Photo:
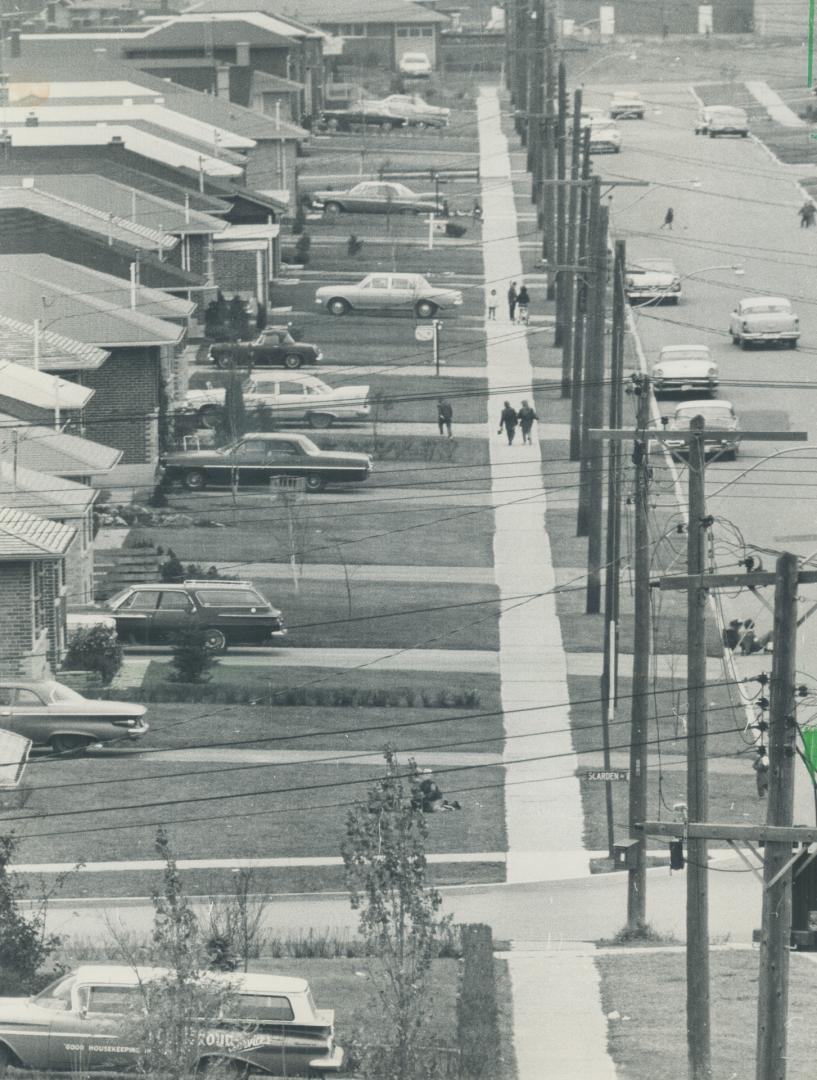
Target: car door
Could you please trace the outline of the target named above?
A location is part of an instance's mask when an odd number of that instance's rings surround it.
[[[296,442],[275,441],[266,445],[266,452],[263,470],[263,475],[265,480],[284,475],[306,475],[303,467],[304,463],[300,446]]]
[[[13,687],[0,687],[0,729],[13,730],[12,725],[12,707],[15,691]]]
[[[354,302],[356,306],[370,310],[379,310],[388,306],[390,300],[389,275],[372,274],[362,283]]]
[[[19,687],[14,692],[7,723],[5,715],[0,725],[28,738],[37,745],[47,742],[52,733],[51,724],[58,714],[52,710],[49,716],[49,707],[43,695],[31,688]]]
[[[157,643],[177,642],[180,635],[194,626],[195,607],[191,598],[184,592],[177,590],[162,590],[157,609],[153,616],[152,642]]]
[[[49,1048],[51,1068],[80,1073],[84,1070],[114,1070],[121,1071],[134,1063],[137,1052],[133,1037],[129,1037],[130,1015],[136,1015],[142,1004],[141,990],[137,985],[85,984],[74,989],[71,1011],[61,1014],[52,1026]]]
[[[291,380],[280,380],[277,385],[277,392],[275,414],[282,419],[293,420],[302,420],[307,413],[309,402],[307,388],[302,382]]]
[[[281,335],[276,332],[265,332],[259,344],[252,344],[250,351],[250,358],[253,366],[266,366],[280,363],[283,358],[283,351],[281,347]]]
[[[263,440],[247,439],[237,445],[231,455],[231,467],[237,470],[239,484],[253,484],[263,481],[266,444]]]
[[[150,644],[152,620],[158,603],[160,593],[158,589],[135,591],[114,611],[118,636],[122,641],[140,644]]]
[[[393,275],[391,279],[391,306],[398,309],[411,308],[415,301],[415,281],[410,277],[399,275]]]

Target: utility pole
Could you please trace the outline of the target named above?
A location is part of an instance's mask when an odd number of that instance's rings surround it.
[[[561,398],[569,398],[573,392],[572,365],[572,356],[576,294],[575,275],[569,271],[566,276],[559,279],[563,297],[562,310],[562,363]],[[577,240],[579,189],[579,180],[582,146],[582,132],[580,124],[574,123],[572,132],[570,178],[568,200],[565,260],[569,265],[574,265],[577,257]],[[579,89],[574,92],[573,105],[573,118],[581,114],[583,92]]]
[[[619,441],[610,440],[608,447],[607,510],[605,565],[603,665],[601,680],[603,763],[605,773],[611,772],[610,747],[610,727],[615,718],[618,693],[618,638],[620,595],[621,499],[619,470],[621,454]],[[624,290],[626,259],[625,242],[619,239],[616,243],[613,288],[611,371],[611,386],[609,404],[609,428],[614,429],[621,427],[623,403],[624,334],[626,310],[626,298]],[[606,780],[605,793],[608,851],[611,860],[614,854],[614,818],[612,781]]]
[[[588,335],[588,370],[590,389],[586,409],[588,429],[603,426],[605,393],[604,388],[607,272],[608,207],[600,205],[597,211],[597,227],[593,254],[592,299],[590,327],[591,331]],[[601,607],[601,583],[603,504],[603,475],[604,453],[600,440],[588,438],[586,443],[587,459],[588,550],[587,563],[586,614],[599,614]],[[600,198],[600,182],[597,177],[593,182],[593,198]]]
[[[544,261],[550,263],[555,252],[556,223],[555,218],[555,194],[553,182],[556,178],[556,122],[554,113],[556,90],[555,47],[555,20],[552,12],[548,7],[545,55],[545,111],[543,164],[544,178],[548,182],[543,185],[542,203],[543,215],[543,239],[542,256]],[[547,287],[546,298],[551,301],[555,296],[555,274],[549,271],[547,277]]]
[[[558,103],[556,133],[556,170],[558,182],[556,188],[556,257],[559,267],[570,261],[566,257],[567,236],[566,205],[567,199],[566,184],[566,131],[568,102],[566,80],[566,68],[564,60],[560,58],[558,66]],[[563,339],[566,319],[565,304],[566,285],[568,278],[562,273],[555,278],[556,294],[556,312],[554,342],[554,347],[561,347]]]
[[[688,704],[687,741],[687,788],[688,822],[697,823],[708,820],[706,645],[707,591],[695,582],[695,576],[704,572],[706,522],[704,417],[696,416],[691,421],[688,448],[688,495],[687,558],[689,581],[687,592],[687,697]],[[711,1080],[711,1047],[708,902],[708,843],[706,839],[689,839],[687,866],[687,1031],[690,1080]]]
[[[528,0],[516,0],[514,20],[515,34],[514,48],[515,64],[515,87],[513,97],[515,109],[515,125],[523,146],[527,145],[528,133],[528,75],[530,48],[528,41],[530,18],[530,10]]]
[[[760,952],[756,1080],[786,1080],[786,1066],[790,935],[791,931],[791,843],[767,842],[764,855],[764,882]],[[797,609],[799,561],[794,554],[782,554],[776,562],[773,637],[774,645],[770,691],[769,742],[769,782],[767,820],[769,826],[791,826],[793,819],[794,773],[797,725],[795,708]]]
[[[590,184],[588,234],[586,249],[586,260],[589,265],[583,290],[585,323],[582,339],[583,344],[581,378],[583,388],[581,422],[579,496],[577,518],[577,536],[589,536],[591,511],[590,498],[590,462],[589,431],[591,414],[597,415],[596,403],[597,395],[604,392],[600,385],[593,385],[595,377],[595,352],[598,336],[597,320],[599,312],[598,293],[598,249],[601,226],[600,177],[593,177]],[[595,427],[602,426],[596,422]]]
[[[587,302],[587,289],[584,274],[580,274],[574,281],[574,288],[576,293],[574,325],[572,339],[572,383],[571,406],[570,461],[581,460],[581,420],[586,389],[583,384],[583,372],[585,317]],[[590,127],[584,130],[582,138],[582,159],[576,265],[587,266],[590,196],[589,183],[591,166],[589,149],[590,145]]]
[[[532,58],[528,63],[529,86],[528,91],[528,115],[527,170],[532,176],[531,200],[539,209],[541,197],[543,120],[544,114],[544,73],[546,42],[546,15],[545,0],[533,0],[529,16],[529,30],[527,34],[524,47],[532,52]]]

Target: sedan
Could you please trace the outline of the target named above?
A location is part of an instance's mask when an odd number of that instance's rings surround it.
[[[367,276],[359,282],[322,286],[316,290],[315,303],[322,305],[331,315],[342,316],[353,310],[380,311],[388,312],[397,311],[413,312],[420,318],[431,318],[440,310],[461,306],[463,302],[462,291],[432,286],[421,274],[399,273],[374,273]]]
[[[676,407],[667,422],[667,431],[689,431],[693,417],[702,416],[705,422],[705,428],[722,433],[718,439],[704,435],[705,451],[720,456],[728,456],[733,460],[737,457],[740,439],[738,418],[731,403],[722,399],[688,401]],[[684,441],[667,440],[665,446],[677,453],[686,453],[689,445]]]
[[[796,348],[800,334],[799,317],[794,313],[791,303],[788,299],[779,297],[753,297],[740,300],[731,315],[730,324],[730,333],[733,343],[746,349],[752,344],[778,344],[792,348]]]
[[[413,125],[418,127],[422,126],[445,127],[449,124],[451,111],[448,107],[435,106],[428,103],[419,94],[392,94],[382,99],[380,103],[394,113],[403,116]]]
[[[323,110],[317,122],[317,127],[323,130],[349,132],[360,128],[374,128],[384,133],[407,127],[406,118],[398,115],[385,108],[362,107],[359,103],[344,109]]]
[[[328,428],[337,420],[357,420],[369,418],[369,385],[346,386],[333,388],[314,376],[247,378],[242,386],[245,407],[250,410],[268,409],[274,420],[306,421],[311,427]],[[176,407],[176,414],[191,415],[204,427],[217,428],[222,416],[226,391],[224,387],[209,387],[201,390],[191,390]]]
[[[221,369],[227,369],[233,366],[242,367],[278,366],[292,370],[296,370],[306,364],[313,364],[322,359],[322,352],[317,345],[304,342],[296,342],[287,326],[269,326],[262,330],[254,340],[248,341],[229,342],[211,345],[208,351],[208,359]]]
[[[218,449],[176,452],[166,455],[160,462],[168,481],[179,481],[192,491],[201,490],[209,485],[253,484],[264,483],[282,477],[303,479],[305,490],[318,493],[329,483],[367,480],[372,468],[372,457],[362,453],[322,450],[308,437],[299,434],[251,433],[233,443]]]
[[[398,64],[398,70],[402,75],[413,78],[429,78],[432,73],[432,66],[428,56],[422,52],[409,51],[403,54],[400,58]]]
[[[659,259],[641,259],[626,268],[626,292],[628,300],[645,300],[657,303],[665,301],[678,305],[681,295],[681,279],[671,260]]]
[[[326,190],[312,192],[310,200],[313,207],[323,210],[326,215],[336,215],[342,212],[363,213],[442,214],[446,212],[446,205],[443,199],[416,193],[404,184],[393,182],[365,181],[359,183],[347,191]]]
[[[710,349],[704,345],[670,345],[662,348],[659,355],[650,372],[654,393],[682,393],[694,390],[704,390],[713,395],[718,384],[719,370],[711,355]]]
[[[602,120],[590,123],[590,153],[609,152],[618,153],[621,149],[621,134],[616,124],[610,120]]]
[[[5,680],[0,683],[0,727],[24,736],[39,746],[48,745],[57,753],[76,751],[99,742],[133,740],[145,734],[150,727],[144,718],[146,711],[143,705],[86,698],[71,688],[53,680]]]
[[[632,92],[617,92],[613,94],[609,111],[610,115],[613,119],[643,119],[646,111],[646,106],[639,94]]]

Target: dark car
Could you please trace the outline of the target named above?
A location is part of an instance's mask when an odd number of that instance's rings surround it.
[[[248,581],[216,579],[205,579],[171,583],[141,584],[128,587],[108,600],[106,606],[115,620],[117,634],[123,643],[150,645],[174,643],[185,630],[204,630],[207,647],[214,652],[224,652],[229,645],[266,645],[285,636],[281,613]]]
[[[247,484],[266,483],[277,477],[303,478],[306,491],[319,492],[330,482],[364,481],[372,469],[372,457],[362,453],[322,450],[304,434],[249,433],[237,441],[217,449],[179,452],[169,454],[160,460],[166,480],[182,482],[189,490],[198,491],[209,485]]]
[[[347,190],[317,190],[310,195],[311,205],[330,216],[343,212],[354,213],[442,214],[447,212],[447,205],[444,199],[415,192],[402,183],[386,181],[363,181]]]
[[[318,124],[319,129],[334,131],[350,131],[360,128],[372,127],[385,132],[408,127],[407,118],[398,115],[383,107],[362,107],[358,105],[352,105],[348,109],[324,110],[319,117]]]
[[[280,366],[292,370],[297,369],[306,364],[313,364],[322,359],[322,353],[317,345],[294,341],[288,327],[272,326],[264,329],[252,342],[231,342],[211,345],[208,351],[208,358],[220,368],[226,369],[232,366],[243,367]]]

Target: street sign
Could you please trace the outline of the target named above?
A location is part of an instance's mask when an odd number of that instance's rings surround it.
[[[418,341],[433,341],[434,337],[434,327],[431,325],[420,325],[415,328],[415,339]]]
[[[588,781],[605,782],[629,782],[629,771],[625,769],[620,770],[590,770],[583,774],[582,778]]]

